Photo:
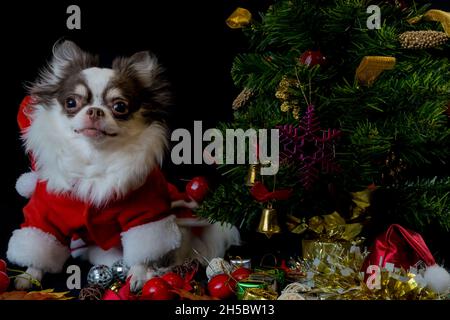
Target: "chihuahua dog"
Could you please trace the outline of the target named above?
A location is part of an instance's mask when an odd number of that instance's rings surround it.
[[[130,57],[114,59],[111,68],[98,68],[98,58],[83,51],[71,41],[65,41],[54,46],[52,59],[29,89],[31,99],[27,114],[31,123],[22,133],[27,152],[32,156],[38,180],[24,211],[24,222],[20,228],[14,231],[9,243],[7,257],[11,262],[27,268],[26,274],[39,281],[46,272],[59,273],[70,254],[69,244],[75,236],[90,245],[86,256],[92,263],[109,265],[122,257],[130,269],[129,273],[132,291],[136,291],[162,267],[181,262],[194,252],[208,259],[223,255],[229,246],[239,244],[239,234],[236,228],[228,225],[211,224],[205,225],[202,233],[192,232],[189,226],[182,226],[172,213],[168,184],[159,169],[168,144],[164,115],[172,100],[168,82],[155,56],[148,52],[139,52]],[[31,279],[24,276],[16,279],[16,289],[30,288]]]

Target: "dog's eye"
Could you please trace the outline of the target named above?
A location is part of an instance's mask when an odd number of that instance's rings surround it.
[[[113,112],[118,115],[126,115],[124,114],[128,113],[128,105],[123,101],[119,101],[115,103],[114,104],[112,107]]]
[[[65,101],[65,107],[68,109],[73,109],[77,108],[77,101],[73,98],[67,98]]]

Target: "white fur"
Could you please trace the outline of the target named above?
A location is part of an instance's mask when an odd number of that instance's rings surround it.
[[[144,264],[149,262],[156,261],[169,252],[178,248],[181,243],[181,233],[175,221],[175,216],[172,215],[157,221],[131,228],[128,231],[121,233],[124,258],[124,262],[128,265],[132,266],[138,264]]]
[[[204,252],[200,247],[198,250],[200,254],[201,254],[209,260],[216,257],[223,257],[226,251],[230,246],[235,245],[239,245],[241,244],[239,232],[237,228],[229,224],[214,223],[210,226],[206,227],[204,231],[199,239],[204,245]],[[193,246],[195,249],[195,244]]]
[[[227,224],[223,224],[218,223],[210,224],[204,228],[203,232],[198,236],[193,234],[189,226],[195,226],[195,224],[188,223],[190,224],[184,224],[180,229],[182,233],[182,242],[180,248],[177,249],[175,253],[175,264],[178,265],[183,263],[186,258],[197,258],[202,264],[207,265],[209,260],[218,257],[223,257],[228,248],[233,245],[239,245],[241,244],[239,232],[236,227]],[[199,222],[199,226],[204,226],[204,222],[203,220]],[[186,221],[181,221],[182,223]]]
[[[94,265],[105,265],[110,267],[116,262],[122,258],[122,252],[121,248],[117,248],[115,247],[108,250],[104,250],[97,246],[90,246],[87,251],[87,257],[90,263]]]
[[[88,251],[88,247],[86,243],[81,238],[75,239],[77,240],[72,239],[70,243],[70,247],[71,255],[74,258],[80,258],[84,260],[88,260],[88,254],[87,256]]]
[[[44,272],[57,273],[62,271],[63,265],[71,253],[68,248],[60,243],[54,236],[39,229],[32,227],[19,229],[14,231],[8,246],[7,256],[8,260],[17,265],[25,267],[32,267],[40,270]]]
[[[440,266],[436,264],[427,268],[424,274],[424,277],[428,287],[437,293],[444,293],[449,292],[450,288],[450,275],[444,268]]]
[[[69,129],[73,124],[70,119],[62,114],[60,108],[56,105],[49,109],[37,105],[33,114],[32,124],[24,134],[24,138],[27,151],[31,151],[35,157],[37,170],[41,179],[47,181],[47,187],[50,192],[61,193],[69,192],[77,198],[97,206],[103,205],[115,195],[122,196],[142,185],[153,168],[161,163],[167,142],[166,129],[161,125],[156,123],[144,128],[142,121],[127,121],[124,125],[132,128],[123,128],[117,137],[105,138],[111,140],[101,146],[94,146],[91,141]]]
[[[17,179],[16,183],[16,187],[15,185],[16,190],[21,196],[26,198],[30,198],[34,192],[38,179],[38,175],[35,171],[32,171],[24,173]]]
[[[111,69],[106,68],[102,68],[92,67],[94,68],[89,68],[82,71],[81,73],[84,77],[87,85],[91,91],[93,95],[93,101],[92,105],[97,107],[103,105],[103,94],[111,79],[115,75],[115,71]]]

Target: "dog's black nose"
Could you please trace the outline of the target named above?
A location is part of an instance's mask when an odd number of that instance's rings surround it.
[[[95,120],[99,119],[105,116],[105,114],[103,110],[99,108],[91,107],[86,112],[90,119]]]

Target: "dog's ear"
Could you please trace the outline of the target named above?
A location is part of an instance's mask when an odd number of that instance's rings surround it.
[[[161,77],[164,72],[164,70],[158,61],[157,57],[152,53],[148,51],[143,51],[136,53],[130,57],[122,57],[116,58],[113,62],[113,69],[114,69],[129,77],[133,77],[138,79],[145,88],[149,88]]]
[[[67,69],[76,69],[80,71],[97,65],[98,63],[98,58],[80,49],[74,42],[66,40],[60,43],[56,43],[53,49],[53,57],[50,66],[52,70],[54,76],[59,79],[64,78]]]
[[[158,110],[162,111],[172,104],[172,97],[169,82],[166,77],[165,70],[158,61],[157,57],[153,53],[146,51],[141,51],[129,57],[122,57],[116,58],[113,62],[113,69],[121,76],[130,79],[138,80],[142,87],[147,93],[143,101],[144,107],[150,110],[154,113]]]
[[[40,100],[46,101],[56,93],[62,80],[71,75],[88,68],[98,66],[98,57],[90,54],[82,50],[72,41],[62,41],[55,44],[53,48],[53,55],[47,66],[41,70],[38,79],[29,88],[30,94]]]

